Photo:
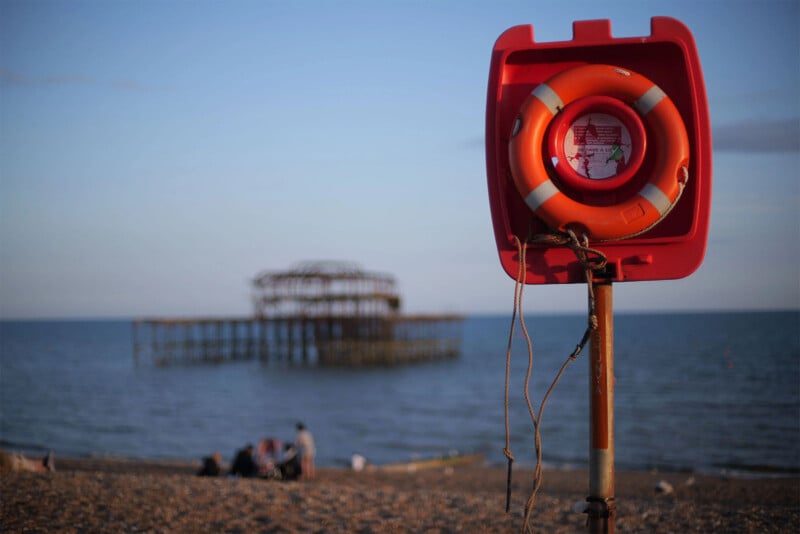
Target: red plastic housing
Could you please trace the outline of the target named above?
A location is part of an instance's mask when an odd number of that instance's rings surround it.
[[[526,205],[510,177],[508,146],[514,122],[520,108],[533,89],[560,71],[580,65],[601,63],[632,70],[648,78],[660,87],[675,104],[685,124],[690,146],[689,179],[681,197],[666,217],[649,231],[634,238],[591,244],[607,255],[609,266],[600,277],[614,281],[637,281],[674,279],[688,276],[700,266],[704,257],[708,232],[711,197],[711,138],[709,114],[701,68],[693,36],[686,26],[671,17],[653,17],[651,21],[651,36],[613,39],[609,20],[579,21],[573,23],[573,40],[563,42],[535,43],[532,25],[511,27],[499,37],[493,49],[489,77],[486,118],[486,156],[489,197],[496,243],[502,267],[511,278],[516,278],[519,260],[513,236],[524,239],[533,233],[547,233],[547,227]],[[537,245],[530,248],[527,254],[527,284],[574,283],[584,281],[584,272],[571,250]]]

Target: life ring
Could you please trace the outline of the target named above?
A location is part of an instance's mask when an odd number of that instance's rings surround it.
[[[661,221],[676,204],[688,179],[689,143],[685,126],[678,110],[665,92],[647,78],[634,72],[614,66],[594,64],[571,68],[557,74],[536,87],[523,104],[514,123],[509,146],[509,159],[513,181],[529,208],[552,229],[563,231],[569,229],[585,234],[593,241],[607,241],[629,238],[645,232]],[[544,154],[553,151],[551,131],[551,147],[547,148],[546,137],[549,130],[563,129],[579,113],[600,105],[632,131],[638,131],[637,121],[644,120],[649,135],[638,141],[638,155],[643,156],[645,151],[652,162],[648,179],[637,193],[613,205],[592,205],[577,201],[563,192],[549,177]],[[603,180],[593,181],[583,177],[570,176],[562,161],[553,163],[554,170],[565,182],[577,180],[591,194]],[[629,169],[607,182],[617,187],[632,178],[642,161],[640,156],[633,172]]]

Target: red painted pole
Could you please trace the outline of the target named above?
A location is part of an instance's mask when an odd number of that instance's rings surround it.
[[[612,285],[609,281],[595,284],[595,300],[598,328],[592,332],[590,349],[590,478],[588,503],[589,533],[613,533],[615,529],[614,444],[614,425],[613,322]]]

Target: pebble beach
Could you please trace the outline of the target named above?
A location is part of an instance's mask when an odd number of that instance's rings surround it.
[[[353,533],[413,532],[426,533],[471,532],[522,532],[523,510],[532,481],[532,472],[520,469],[514,471],[510,513],[505,513],[506,473],[504,467],[460,466],[390,472],[376,468],[358,472],[342,468],[321,468],[313,481],[285,482],[259,479],[203,478],[195,476],[200,462],[144,461],[124,459],[58,459],[55,473],[5,472],[0,480],[0,524],[3,532],[53,533],[104,532]],[[682,473],[622,472],[616,473],[617,532],[676,532],[776,533],[800,531],[800,478],[730,478]],[[552,533],[586,532],[586,515],[575,511],[577,502],[585,500],[589,474],[582,470],[546,470],[530,526],[533,532]]]

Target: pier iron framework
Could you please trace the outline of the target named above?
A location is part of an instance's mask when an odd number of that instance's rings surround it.
[[[286,271],[271,271],[258,274],[253,281],[254,315],[246,318],[144,318],[133,321],[134,355],[137,362],[149,360],[157,365],[258,359],[264,362],[329,366],[367,366],[394,365],[456,357],[460,352],[462,316],[456,315],[404,315],[400,313],[401,301],[394,278],[387,274],[364,271],[356,264],[340,262],[309,262],[299,264]]]

